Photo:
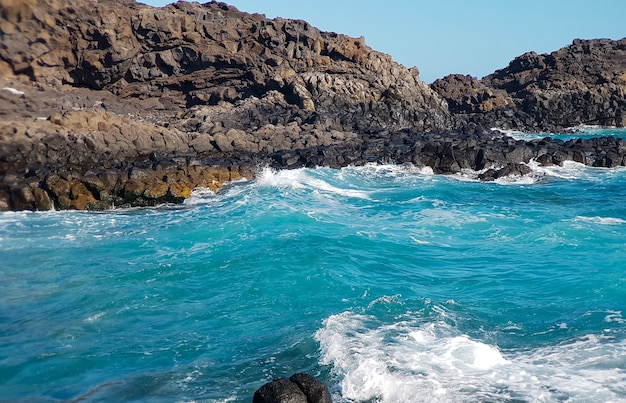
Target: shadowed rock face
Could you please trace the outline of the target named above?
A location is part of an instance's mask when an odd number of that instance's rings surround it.
[[[72,1],[66,0],[0,0],[0,209],[103,209],[115,206],[142,206],[184,200],[196,186],[219,188],[226,181],[252,177],[259,164],[285,168],[320,165],[338,167],[376,162],[407,162],[430,167],[437,173],[452,173],[464,169],[484,169],[492,165],[505,166],[482,176],[488,181],[506,173],[523,173],[519,163],[540,157],[544,163],[560,163],[565,157],[600,166],[624,165],[624,144],[562,144],[549,141],[545,147],[500,136],[482,127],[514,128],[531,131],[557,129],[582,123],[624,125],[624,41],[580,41],[550,55],[525,54],[514,60],[509,66],[480,81],[469,76],[451,75],[428,86],[419,79],[417,68],[408,69],[368,47],[362,39],[320,31],[301,20],[268,19],[261,15],[243,13],[223,3],[178,3],[158,9],[127,0]]]
[[[511,128],[529,132],[555,132],[581,125],[626,126],[626,38],[619,40],[576,40],[569,46],[549,54],[539,55],[534,52],[526,53],[514,59],[508,66],[480,80],[468,76],[450,75],[434,82],[431,87],[449,102],[451,112],[455,114],[462,125],[470,122],[487,127]]]

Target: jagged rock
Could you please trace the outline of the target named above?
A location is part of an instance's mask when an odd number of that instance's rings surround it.
[[[275,89],[283,94],[288,102],[304,112],[338,115],[338,119],[347,130],[357,125],[380,125],[391,128],[415,127],[421,130],[449,126],[445,103],[411,71],[394,62],[391,58],[368,47],[362,39],[320,31],[303,21],[280,19],[269,20],[260,15],[243,13],[223,3],[211,2],[203,5],[184,2],[175,3],[163,8],[154,8],[135,3],[106,0],[95,3],[74,3],[51,0],[32,2],[20,1],[20,25],[15,26],[16,17],[6,18],[0,57],[16,73],[26,72],[33,81],[109,90],[123,100],[136,98],[160,100],[162,110],[178,106],[188,107],[199,104],[215,105],[222,101],[232,103],[254,96],[259,97]],[[12,0],[3,0],[2,6],[9,9],[17,8]],[[254,122],[243,121],[244,127]]]
[[[626,38],[619,40],[574,40],[571,45],[549,54],[538,55],[534,52],[528,52],[516,58],[506,67],[480,80],[469,76],[451,75],[434,82],[431,87],[441,96],[447,100],[451,110],[459,119],[459,126],[472,122],[487,127],[510,128],[530,132],[556,132],[580,125],[626,126]]]
[[[500,109],[512,104],[514,102],[504,90],[495,90],[488,87],[475,78],[468,75],[453,74],[440,79],[436,80],[431,84],[431,88],[437,92],[442,97],[447,100],[450,112],[457,114],[472,114],[492,111],[495,109]]]
[[[528,174],[533,171],[525,164],[508,163],[504,167],[496,168],[491,168],[484,172],[479,175],[478,178],[483,181],[493,181],[500,178],[504,177],[517,176],[523,176]]]
[[[550,55],[524,54],[507,67],[481,80],[455,74],[437,81],[430,87],[420,81],[418,68],[408,69],[366,46],[364,39],[320,31],[305,22],[245,13],[225,4],[180,2],[158,9],[128,0],[100,0],[96,2],[72,2],[68,0],[0,0],[0,209],[103,209],[115,206],[144,206],[184,200],[195,186],[217,189],[229,180],[252,177],[256,166],[269,165],[280,168],[319,166],[339,167],[376,162],[411,162],[444,173],[503,166],[512,171],[533,158],[543,164],[559,164],[568,158],[590,165],[611,167],[625,165],[626,148],[622,141],[602,140],[563,143],[552,140],[521,143],[483,128],[493,127],[527,130],[554,130],[583,123],[626,125],[625,66],[626,40],[579,41]]]

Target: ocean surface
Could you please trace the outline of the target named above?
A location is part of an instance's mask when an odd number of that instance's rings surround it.
[[[0,401],[44,402],[77,401],[195,402],[250,402],[256,389],[273,378],[305,371],[327,383],[335,402],[626,402],[626,169],[589,168],[572,162],[560,167],[533,167],[533,175],[484,184],[475,180],[475,172],[445,177],[404,165],[352,167],[341,169],[262,170],[256,180],[232,184],[219,193],[198,190],[185,204],[101,212],[0,212]],[[583,136],[626,135],[626,131],[592,129]]]

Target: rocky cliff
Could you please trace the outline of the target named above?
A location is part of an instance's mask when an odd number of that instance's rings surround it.
[[[448,101],[451,112],[456,115],[461,125],[471,122],[482,126],[515,129],[528,132],[558,132],[579,125],[626,126],[626,38],[619,40],[575,40],[571,45],[549,54],[538,55],[534,52],[526,53],[516,58],[506,67],[480,80],[469,76],[451,75],[434,82],[431,87]]]
[[[363,39],[319,31],[303,21],[273,19],[243,13],[223,3],[176,3],[159,9],[128,1],[0,0],[0,73],[0,169],[1,175],[0,208],[46,208],[52,204],[60,208],[105,208],[114,205],[139,205],[177,200],[195,186],[218,185],[223,181],[249,175],[256,163],[278,160],[281,165],[303,164],[295,155],[283,155],[286,151],[309,150],[360,142],[358,133],[411,128],[421,131],[452,126],[445,102],[419,79],[417,69],[407,69],[368,47]],[[142,169],[145,184],[138,186],[132,180],[134,170]],[[57,176],[69,184],[56,189],[49,180]],[[170,183],[184,184],[182,193],[173,188]],[[334,165],[350,163],[342,158]],[[189,171],[203,171],[199,176]],[[102,200],[103,185],[107,194]]]
[[[184,200],[194,187],[220,188],[225,182],[252,177],[259,164],[287,168],[322,165],[336,167],[382,161],[430,166],[437,174],[495,167],[480,178],[487,180],[524,169],[519,163],[534,158],[550,164],[572,159],[596,166],[625,165],[626,147],[621,140],[577,143],[538,142],[520,143],[484,129],[494,126],[536,131],[587,123],[624,125],[624,41],[580,41],[551,55],[526,54],[516,59],[508,67],[480,81],[468,76],[448,76],[429,87],[420,80],[417,68],[408,69],[368,47],[362,39],[321,31],[304,22],[243,13],[219,1],[204,4],[180,2],[158,9],[128,0],[0,0],[0,209],[105,209],[117,206],[143,206]]]

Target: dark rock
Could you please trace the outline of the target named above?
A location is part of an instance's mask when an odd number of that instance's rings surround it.
[[[328,388],[321,382],[306,373],[302,372],[292,375],[289,379],[285,378],[278,378],[264,385],[255,392],[253,399],[253,403],[332,403],[332,401]]]
[[[301,372],[293,375],[289,378],[291,382],[295,383],[304,393],[307,397],[309,403],[333,403],[327,386],[315,378],[304,372]]]
[[[534,52],[528,52],[516,58],[505,68],[497,71],[481,80],[468,76],[450,75],[434,82],[431,87],[448,102],[450,111],[456,115],[458,127],[473,123],[486,127],[497,127],[514,129],[530,132],[559,132],[581,124],[626,127],[626,98],[624,94],[626,83],[626,38],[619,40],[600,39],[596,40],[574,40],[571,45],[549,54],[538,55]]]
[[[301,389],[299,389],[298,385],[285,378],[277,378],[263,386],[255,392],[253,399],[253,403],[308,403],[307,397]]]
[[[523,164],[519,164],[509,163],[503,167],[495,169],[489,169],[483,173],[479,174],[479,179],[483,181],[493,181],[497,179],[505,177],[518,176],[523,176],[531,173],[532,171],[527,165]]]
[[[33,210],[35,206],[36,199],[34,194],[32,188],[24,184],[11,188],[11,202],[16,210]]]

